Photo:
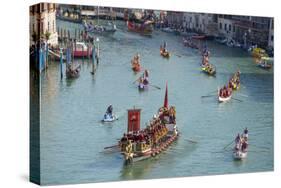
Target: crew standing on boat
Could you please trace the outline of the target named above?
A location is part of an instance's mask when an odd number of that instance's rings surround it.
[[[113,117],[112,112],[113,114],[113,106],[110,104],[107,109],[106,114],[108,115],[112,118]]]

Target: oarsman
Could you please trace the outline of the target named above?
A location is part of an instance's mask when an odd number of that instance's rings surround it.
[[[242,136],[245,141],[247,142],[248,138],[248,130],[249,129],[245,128]]]
[[[235,150],[239,150],[240,148],[241,142],[241,138],[239,132],[235,139]]]
[[[112,116],[113,108],[114,107],[110,104],[108,107],[106,112],[107,114]]]

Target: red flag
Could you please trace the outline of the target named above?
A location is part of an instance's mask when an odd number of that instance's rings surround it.
[[[166,85],[166,89],[164,103],[164,107],[168,108],[168,91],[167,82]]]
[[[140,130],[140,114],[141,110],[139,109],[131,109],[129,110],[128,111],[128,125],[127,132],[131,132]]]

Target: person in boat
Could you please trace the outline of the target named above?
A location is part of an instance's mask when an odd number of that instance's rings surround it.
[[[249,129],[245,128],[242,136],[245,141],[247,142],[248,138],[248,130]]]
[[[242,141],[241,148],[242,152],[246,152],[246,151],[248,147],[248,143],[244,141],[243,143]]]
[[[106,114],[108,115],[112,118],[113,117],[112,112],[113,114],[113,106],[110,104],[107,109]]]
[[[235,140],[235,148],[233,148],[237,151],[240,150],[241,142],[241,137],[239,133],[238,134],[235,139],[234,142]]]
[[[127,137],[126,133],[124,133],[122,139],[121,137],[121,142],[127,142],[128,141],[128,137]]]
[[[166,50],[167,46],[167,42],[165,40],[163,46],[164,50]]]

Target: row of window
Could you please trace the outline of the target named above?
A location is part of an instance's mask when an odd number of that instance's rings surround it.
[[[34,15],[35,11],[37,13],[45,12],[44,11],[53,9],[53,11],[56,7],[57,6],[53,3],[39,3],[41,4],[34,5],[30,7],[30,13],[31,11]]]
[[[40,33],[43,33],[44,31],[43,22],[40,22]],[[53,27],[52,28],[52,32],[55,32],[55,22],[53,19],[52,25]],[[35,33],[36,32],[35,25],[33,22],[32,28],[32,32]],[[48,32],[50,32],[50,22],[48,22],[47,29]]]
[[[233,28],[231,24],[228,25],[228,29],[227,26],[227,24],[225,23],[224,25],[224,30],[227,31],[232,32],[230,31],[235,32],[236,29],[234,25]],[[220,21],[219,26],[220,30],[222,30],[223,28],[222,24]]]

